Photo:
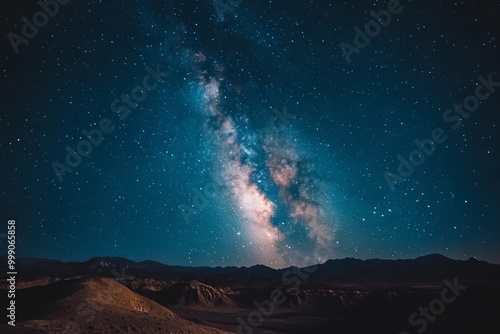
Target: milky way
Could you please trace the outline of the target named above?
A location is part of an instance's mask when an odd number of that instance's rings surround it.
[[[213,266],[247,266],[265,264],[274,267],[311,264],[331,258],[413,258],[433,252],[465,260],[472,257],[500,263],[499,112],[500,91],[496,85],[489,98],[441,144],[394,192],[388,185],[384,173],[397,169],[400,155],[408,156],[435,128],[444,127],[443,113],[476,90],[479,75],[499,82],[498,2],[404,1],[404,9],[348,63],[339,45],[354,42],[355,30],[374,18],[370,13],[387,7],[387,1],[256,1],[244,0],[220,16],[212,1],[165,0],[119,2],[115,1],[70,1],[16,53],[6,36],[10,32],[22,34],[22,16],[30,18],[41,8],[35,1],[3,1],[0,7],[4,19],[0,87],[1,112],[0,117],[0,222],[15,218],[19,256],[33,256],[72,261],[98,256],[119,256],[137,260],[155,260],[174,265]],[[84,130],[97,129],[102,119],[109,119],[114,127],[61,183],[50,164],[65,161],[67,146],[75,147],[84,139]],[[148,68],[169,72],[137,105],[129,101],[140,92]],[[111,102],[124,98],[130,104],[128,118],[122,119],[111,109]]]
[[[193,54],[192,59],[201,90],[204,112],[207,117],[205,129],[208,133],[207,137],[212,139],[217,153],[214,165],[229,192],[234,207],[240,216],[242,228],[249,243],[251,251],[259,263],[275,267],[281,267],[292,264],[323,261],[334,256],[332,249],[333,234],[332,229],[332,222],[321,207],[314,195],[319,184],[312,172],[307,170],[307,165],[301,162],[301,158],[291,143],[293,139],[286,136],[275,126],[276,120],[271,123],[271,127],[265,131],[256,131],[253,135],[258,137],[255,147],[247,147],[241,141],[242,134],[238,132],[235,119],[221,106],[221,86],[224,82],[223,66],[207,66],[207,58],[201,51]],[[288,213],[286,224],[298,224],[305,228],[310,239],[314,241],[315,247],[311,254],[303,253],[299,256],[294,256],[289,245],[295,242],[287,239],[287,234],[279,229],[279,225],[273,224],[277,205],[284,205]],[[273,202],[255,179],[254,175],[268,173],[273,186],[277,187],[281,201],[277,203]],[[265,162],[262,166],[266,171],[259,170],[251,161],[256,159],[256,152],[261,152]],[[217,68],[215,76],[211,76],[202,68]]]

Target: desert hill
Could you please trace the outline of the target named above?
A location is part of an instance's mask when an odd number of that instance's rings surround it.
[[[175,333],[225,333],[223,331],[181,319],[168,309],[132,291],[117,281],[107,278],[82,278],[62,281],[36,287],[32,287],[18,290],[16,302],[24,307],[19,310],[17,325],[28,328],[42,330],[47,333]]]

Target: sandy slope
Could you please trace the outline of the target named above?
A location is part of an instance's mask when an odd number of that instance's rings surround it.
[[[17,324],[25,327],[42,330],[48,333],[170,333],[227,333],[204,325],[183,320],[166,308],[144,297],[133,292],[121,284],[112,279],[104,278],[93,278],[91,279],[79,279],[69,283],[63,282],[53,284],[71,284],[64,289],[68,291],[66,297],[41,305],[31,305],[36,308],[29,320]],[[42,301],[46,298],[36,298],[51,292],[47,289],[52,288],[50,283],[48,286],[24,289],[21,303]],[[39,291],[43,288],[47,291]]]

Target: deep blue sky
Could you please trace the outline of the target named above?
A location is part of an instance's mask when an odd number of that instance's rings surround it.
[[[136,260],[150,259],[180,265],[252,265],[260,262],[275,267],[324,261],[327,257],[406,258],[437,252],[460,260],[472,257],[500,263],[499,124],[500,87],[454,131],[442,114],[475,92],[479,75],[500,82],[499,21],[500,5],[492,1],[429,2],[401,1],[404,9],[348,64],[339,46],[342,42],[353,44],[354,26],[362,27],[372,19],[369,12],[387,8],[387,1],[244,1],[220,18],[211,1],[151,1],[74,1],[60,6],[59,11],[16,55],[7,38],[8,31],[20,34],[23,14],[30,19],[40,8],[32,1],[0,5],[3,18],[0,90],[0,220],[5,234],[8,218],[17,220],[18,255],[80,261],[97,255],[122,256]],[[384,172],[398,173],[398,154],[406,158],[417,147],[413,141],[429,138],[434,128],[442,128],[448,137],[406,181],[389,188]],[[108,118],[116,128],[60,182],[51,165],[55,160],[64,164],[68,145],[75,150],[84,130],[98,129],[100,120]],[[156,65],[168,74],[123,121],[110,107],[113,101],[132,91]],[[193,189],[212,192],[205,202]],[[295,116],[275,121],[277,112]],[[190,219],[187,225],[179,206]]]

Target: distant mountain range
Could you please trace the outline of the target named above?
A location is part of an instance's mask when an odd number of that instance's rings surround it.
[[[355,283],[359,284],[390,283],[440,283],[445,279],[459,277],[463,281],[478,283],[491,283],[500,282],[500,265],[493,264],[472,258],[466,261],[454,260],[438,254],[432,254],[414,259],[396,260],[384,260],[378,259],[362,260],[351,258],[329,260],[315,267],[274,269],[261,265],[249,267],[198,267],[172,266],[153,261],[145,261],[137,262],[120,257],[96,257],[84,262],[64,262],[53,260],[30,258],[21,258],[16,261],[18,280],[29,280],[42,277],[61,278],[80,277],[105,277],[122,279],[133,278],[159,278],[172,281],[191,281],[196,280],[216,287],[253,286],[273,284],[279,284],[283,279],[283,274],[287,272],[303,272],[307,277],[306,284],[325,283]],[[5,255],[1,261],[7,261]]]

